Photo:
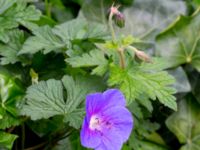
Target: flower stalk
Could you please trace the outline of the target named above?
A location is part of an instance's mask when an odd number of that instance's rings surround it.
[[[114,42],[116,41],[116,37],[114,29],[112,20],[115,14],[116,15],[120,14],[120,13],[118,9],[120,7],[119,5],[115,7],[113,4],[110,9],[109,19],[108,21],[109,27],[112,37],[112,41]],[[121,47],[117,49],[117,51],[119,55],[120,62],[120,66],[123,70],[125,67],[125,62],[124,49]]]

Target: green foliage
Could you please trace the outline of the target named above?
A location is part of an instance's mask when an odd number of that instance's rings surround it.
[[[0,104],[1,102],[0,109],[0,129],[3,129],[20,124],[19,111],[17,108],[17,103],[21,100],[23,93],[23,92],[22,88],[18,85],[17,84],[13,78],[1,68],[0,77]]]
[[[200,15],[199,10],[198,10],[191,16],[181,16],[166,30],[157,36],[157,50],[160,55],[168,59],[171,66],[171,67],[175,67],[182,64],[188,63],[190,64],[199,71],[200,71],[200,61],[199,40],[199,35]]]
[[[26,99],[27,99],[26,103],[23,107],[21,113],[24,115],[30,116],[32,120],[45,119],[58,115],[62,115],[66,118],[64,118],[64,122],[69,122],[70,125],[76,128],[79,128],[82,122],[83,117],[84,113],[83,109],[78,108],[81,103],[85,98],[86,93],[87,93],[91,90],[93,86],[89,83],[87,88],[80,79],[74,80],[72,77],[68,76],[63,76],[62,81],[51,79],[50,79],[46,81],[41,81],[37,84],[30,86],[27,90]],[[65,101],[65,95],[63,87],[64,87],[67,92],[67,96]]]
[[[172,84],[175,80],[165,72],[159,71],[161,72],[156,72],[152,70],[143,70],[143,66],[142,65],[140,66],[136,64],[132,64],[126,69],[122,69],[116,66],[112,65],[111,64],[111,69],[110,78],[108,82],[111,86],[115,85],[119,85],[120,89],[123,91],[126,96],[128,103],[130,104],[133,100],[142,98],[139,96],[144,95],[145,95],[153,100],[157,100],[155,99],[158,98],[160,102],[172,109],[176,110],[177,108],[174,96],[171,95],[175,93],[175,89],[174,89],[168,85]]]
[[[96,50],[92,50],[88,53],[90,54],[86,53],[85,52],[82,56],[70,57],[72,58],[67,58],[66,61],[67,62],[73,67],[93,67],[97,66],[98,67],[94,68],[91,74],[103,75],[106,71],[108,67],[108,60],[106,60],[106,59],[103,52],[99,50],[95,49]]]
[[[173,0],[117,0],[114,5],[121,4],[119,11],[125,15],[125,25],[124,29],[114,28],[116,36],[111,38],[111,33],[108,29],[106,14],[114,1],[110,0],[13,0],[0,0],[0,129],[0,149],[33,149],[36,144],[37,149],[70,150],[85,150],[80,142],[80,129],[85,113],[85,95],[94,92],[100,92],[110,88],[119,88],[125,95],[128,108],[134,117],[134,129],[129,139],[123,146],[122,150],[169,150],[173,149],[188,150],[199,150],[199,107],[200,97],[199,90],[200,84],[199,37],[200,16],[199,18],[198,0],[187,1]],[[150,57],[148,62],[138,57],[138,53]],[[176,105],[176,99],[180,105]],[[167,127],[163,124],[166,122]]]
[[[194,98],[190,96],[188,96],[188,97],[179,102],[179,108],[178,112],[173,113],[166,121],[166,124],[169,129],[176,135],[181,144],[185,144],[179,149],[182,150],[198,150],[200,146],[200,114],[199,116],[200,112],[199,109],[200,105],[196,102]]]
[[[125,14],[126,18],[126,25],[124,29],[123,30],[119,30],[119,32],[122,32],[126,34],[131,34],[136,37],[140,38],[145,39],[146,42],[150,40],[150,41],[154,40],[155,36],[162,30],[168,26],[179,14],[185,14],[186,12],[186,8],[185,3],[184,1],[172,0],[164,1],[166,0],[134,0],[133,6],[128,8],[124,9],[123,13]]]
[[[8,0],[1,0],[1,3],[4,5],[0,5],[0,24],[1,28],[0,31],[3,31],[7,29],[11,29],[17,27],[19,24],[24,25],[26,26],[27,24],[32,22],[33,21],[39,20],[39,18],[41,14],[39,10],[36,10],[35,6],[31,5],[27,6],[27,2],[24,0],[12,0],[14,1]]]
[[[0,138],[1,136],[0,143],[0,148],[2,149],[7,148],[5,149],[11,150],[14,142],[15,140],[18,136],[11,134],[0,131]]]
[[[24,41],[24,32],[20,30],[12,30],[8,32],[7,31],[7,35],[9,39],[8,42],[4,43],[5,44],[0,44],[0,55],[2,56],[1,59],[1,64],[4,65],[9,64],[9,63],[13,64],[17,62],[24,62],[24,59],[17,56],[18,52],[21,48]]]
[[[43,49],[45,54],[51,52],[49,51],[57,50],[64,47],[64,43],[62,42],[60,38],[55,35],[52,30],[49,26],[43,26],[38,28],[34,31],[33,32],[35,36],[29,37],[25,42],[22,48],[18,54],[27,54],[25,53],[33,54]]]

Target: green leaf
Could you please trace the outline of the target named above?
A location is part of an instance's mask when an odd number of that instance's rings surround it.
[[[200,103],[200,91],[199,93],[200,85],[200,74],[197,72],[192,71],[190,72],[189,73],[189,77],[192,88],[192,92],[198,102]]]
[[[102,23],[106,24],[106,13],[109,9],[110,5],[111,6],[113,2],[112,0],[97,0],[99,1],[93,0],[84,0],[84,3],[83,3],[81,12],[85,18],[89,19],[88,20]]]
[[[63,149],[72,150],[87,150],[87,149],[83,147],[80,143],[80,137],[79,132],[75,132],[77,133],[74,133],[68,137],[57,142],[59,143],[52,149],[55,150],[65,150]]]
[[[17,1],[15,0],[1,0],[0,3],[0,15],[3,13]]]
[[[33,120],[36,120],[44,118],[48,118],[54,116],[54,115],[65,114],[65,103],[63,97],[63,88],[62,83],[63,82],[52,79],[51,79],[47,81],[42,81],[35,85],[30,86],[27,90],[26,99],[27,97],[26,105],[23,106],[22,113],[24,115],[31,116],[32,121]]]
[[[88,22],[84,19],[80,18],[78,18],[66,22],[60,25],[57,25],[53,30],[55,34],[62,38],[62,39],[66,44],[70,39],[70,41],[77,40],[87,40],[85,39],[94,40],[102,40],[107,39],[108,36],[107,27],[101,24],[96,23],[92,22]]]
[[[181,144],[184,144],[181,148],[180,150],[199,150],[200,146],[200,112],[199,108],[200,106],[193,97],[187,96],[189,97],[187,97],[179,102],[178,107],[178,112],[173,113],[166,121],[166,124],[170,131],[174,133],[178,139]]]
[[[30,86],[27,90],[26,98],[27,100],[21,112],[24,115],[30,116],[32,120],[45,119],[49,118],[56,115],[62,115],[65,117],[63,121],[68,122],[74,127],[79,128],[82,122],[83,116],[83,110],[79,108],[79,106],[83,101],[85,98],[86,94],[90,91],[95,90],[95,84],[96,83],[91,80],[86,82],[86,80],[81,80],[84,79],[80,77],[76,79],[74,79],[69,76],[64,76],[62,80],[62,83],[60,80],[56,80],[52,79],[45,81],[41,81],[37,84]],[[64,91],[63,87],[64,87],[67,93],[64,93]],[[64,95],[68,95],[67,96],[65,101]]]
[[[39,20],[41,13],[39,10],[36,10],[35,6],[31,5],[27,6],[27,3],[23,0],[19,0],[15,1],[12,1],[17,3],[8,3],[5,8],[3,7],[6,11],[4,9],[4,13],[0,15],[0,24],[1,28],[0,30],[11,29],[16,27],[20,24],[22,24],[24,25],[32,22],[33,21]],[[6,0],[2,0],[4,1]]]
[[[173,85],[174,88],[176,89],[177,93],[189,92],[191,91],[191,87],[189,82],[188,79],[188,78],[185,72],[182,67],[178,67],[178,68],[170,70],[168,70],[168,73],[172,75],[175,79],[175,83]]]
[[[170,85],[174,83],[174,80],[172,76],[163,71],[156,72],[151,70],[143,70],[143,66],[141,65],[134,64],[125,69],[122,69],[116,66],[112,65],[111,66],[110,71],[111,69],[110,75],[110,79],[109,77],[108,84],[111,86],[118,85],[125,95],[128,103],[129,105],[133,100],[141,98],[140,97],[140,95],[146,95],[154,101],[157,97],[160,102],[166,106],[175,110],[177,109],[175,98],[172,94],[176,93],[175,92],[175,89],[169,86]]]
[[[83,55],[81,56],[77,56],[69,58],[66,59],[66,63],[67,62],[73,67],[95,67],[92,72],[92,74],[102,75],[107,71],[108,65],[108,59],[107,61],[104,55],[104,52],[100,50],[96,49],[94,50],[92,50],[88,53],[83,53]]]
[[[21,122],[20,118],[16,116],[18,115],[16,114],[12,115],[14,114],[12,114],[5,108],[0,107],[0,117],[1,115],[0,122],[0,129],[5,129],[10,127],[19,125]],[[10,107],[12,109],[16,109],[15,106],[6,106],[7,108]]]
[[[35,36],[32,36],[27,39],[24,44],[22,48],[18,54],[20,55],[23,54],[30,53],[28,54],[33,54],[39,51],[44,50],[44,52],[45,54],[51,52],[51,51],[55,51],[59,49],[64,47],[65,45],[61,40],[60,38],[55,35],[50,27],[46,25],[46,26],[41,27],[37,29],[34,31],[33,32]]]
[[[20,86],[17,85],[13,78],[11,78],[11,76],[7,74],[2,72],[2,70],[1,69],[0,78],[0,116],[0,129],[3,129],[8,128],[12,126],[20,124],[21,120],[20,120],[18,111],[17,106],[18,102],[22,99],[23,91]]]
[[[4,132],[0,131],[0,138],[1,136],[0,141],[0,149],[7,149],[11,150],[14,142],[15,140],[18,136]]]
[[[191,16],[181,16],[166,30],[157,36],[157,53],[162,56],[166,58],[168,58],[170,66],[171,67],[179,66],[179,65],[187,63],[191,64],[191,65],[199,71],[200,71],[200,41],[199,43],[200,35],[199,33],[200,29],[200,10],[198,10]]]
[[[134,150],[168,150],[168,149],[162,138],[158,133],[154,132],[148,134],[148,137],[142,137],[138,136],[136,132],[133,132],[130,137],[128,141],[129,147],[133,149]]]
[[[7,31],[8,40],[5,44],[1,44],[0,42],[0,54],[2,57],[0,59],[1,59],[1,63],[2,65],[11,64],[9,63],[13,64],[17,62],[21,61],[25,63],[24,59],[21,56],[21,58],[17,56],[18,51],[20,50],[24,41],[24,35],[23,31],[19,30],[12,30],[8,32]]]
[[[120,34],[122,32],[125,34],[131,34],[135,37],[136,37],[148,40],[154,40],[155,36],[175,19],[178,15],[187,13],[186,12],[186,7],[185,2],[177,0],[135,0],[132,7],[125,8],[123,12],[126,18],[126,20],[125,27],[121,30],[119,30]]]
[[[51,136],[57,131],[61,130],[66,127],[63,123],[63,116],[56,116],[49,119],[42,119],[35,121],[31,121],[31,120],[26,122],[29,128],[40,137],[46,137]]]

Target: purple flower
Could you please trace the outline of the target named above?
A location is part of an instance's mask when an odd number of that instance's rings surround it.
[[[96,93],[87,95],[86,100],[86,116],[83,123],[81,133],[81,144],[86,147],[88,148],[92,148],[96,150],[120,150],[124,142],[129,138],[131,131],[133,127],[133,119],[131,114],[125,106],[125,99],[123,95],[119,90],[115,89],[112,89],[108,90],[103,93]]]

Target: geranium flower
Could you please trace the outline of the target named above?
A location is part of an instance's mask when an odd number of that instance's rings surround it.
[[[115,89],[112,89],[108,90],[103,93],[95,93],[87,95],[86,100],[86,116],[83,123],[81,133],[81,143],[84,147],[96,149],[94,150],[120,150],[124,142],[129,138],[131,131],[133,127],[133,119],[131,114],[125,106],[125,99],[123,95],[119,90]]]

